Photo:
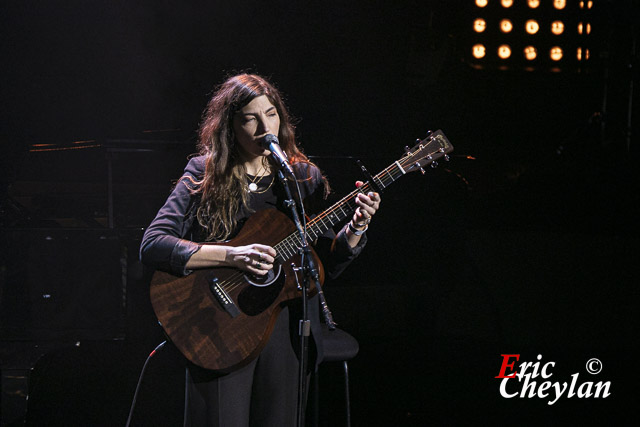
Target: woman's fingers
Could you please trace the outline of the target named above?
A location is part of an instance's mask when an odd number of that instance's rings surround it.
[[[230,251],[233,252],[233,259],[232,264],[239,269],[258,275],[263,275],[273,268],[273,263],[275,262],[276,250],[269,246],[260,244],[253,244],[245,246],[235,247]]]
[[[369,193],[368,195],[362,194],[358,194],[356,199],[356,203],[359,207],[361,214],[367,217],[373,216],[379,208],[380,202],[380,196],[376,193]]]
[[[254,244],[249,246],[251,247],[258,252],[264,253],[274,257],[276,256],[276,252],[274,248],[273,247],[261,244]]]

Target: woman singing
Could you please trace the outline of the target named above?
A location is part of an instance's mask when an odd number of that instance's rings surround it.
[[[199,138],[200,155],[189,161],[182,176],[164,205],[145,232],[141,246],[141,259],[146,265],[178,275],[187,275],[196,269],[216,267],[231,267],[256,276],[263,276],[273,269],[276,253],[273,247],[257,243],[239,246],[214,244],[234,238],[251,214],[264,209],[278,209],[287,214],[289,210],[282,205],[286,195],[277,174],[277,167],[270,159],[270,152],[260,144],[267,134],[275,135],[290,160],[306,206],[310,206],[326,197],[328,186],[320,171],[297,147],[293,126],[280,94],[268,81],[258,75],[242,74],[230,78],[221,85],[209,102],[200,127]],[[297,410],[298,362],[296,340],[300,308],[294,305],[284,308],[278,317],[268,342],[257,358],[245,366],[224,376],[190,364],[189,371],[186,426],[295,426]],[[366,241],[365,229],[381,203],[378,193],[358,194],[355,200],[358,207],[350,221],[341,229],[319,238],[315,246],[329,277],[335,277],[360,253]],[[321,361],[322,351],[317,298],[310,298],[309,315],[312,325],[312,357],[317,364]]]

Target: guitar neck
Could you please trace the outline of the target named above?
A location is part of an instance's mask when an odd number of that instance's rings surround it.
[[[452,151],[453,147],[440,129],[434,133],[430,132],[428,137],[420,141],[411,149],[407,148],[404,156],[390,165],[372,178],[373,183],[367,181],[364,185],[353,191],[342,199],[307,223],[307,232],[310,240],[315,240],[331,228],[339,224],[349,217],[353,215],[357,207],[355,199],[359,193],[367,193],[378,189],[383,190],[407,173],[419,170],[424,174],[423,167],[430,164],[434,166],[436,160],[443,157],[448,161],[448,153]],[[276,258],[280,263],[297,254],[302,244],[298,232],[292,234],[274,246],[278,254]]]
[[[368,182],[350,193],[332,206],[311,220],[308,224],[308,232],[314,240],[329,229],[342,222],[353,215],[357,207],[355,200],[359,193],[365,194],[373,190],[376,186],[382,191],[402,176],[404,172],[398,164],[394,163],[373,177],[374,185]]]
[[[357,207],[355,200],[359,193],[367,193],[373,190],[374,186],[369,182],[366,183],[346,196],[323,212],[307,222],[307,232],[310,240],[315,240],[322,235],[328,230],[352,216]],[[378,188],[382,190],[386,188],[406,173],[397,161],[395,162],[372,178]],[[278,254],[277,258],[279,262],[287,259],[297,253],[302,243],[300,237],[297,232],[290,235],[274,246]]]

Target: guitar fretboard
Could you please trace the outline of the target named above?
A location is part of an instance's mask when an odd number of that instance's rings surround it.
[[[354,214],[357,207],[355,199],[359,193],[367,193],[373,190],[374,186],[367,182],[365,184],[350,193],[339,201],[323,212],[307,222],[307,228],[308,238],[313,241],[330,229]],[[274,247],[277,252],[277,261],[282,262],[288,259],[297,253],[302,244],[299,234],[296,232],[289,235]],[[379,189],[383,190],[405,174],[405,172],[399,162],[395,162],[372,178]]]
[[[363,185],[350,193],[326,210],[307,222],[307,233],[309,240],[314,241],[328,230],[344,221],[354,213],[357,207],[355,200],[359,193],[367,193],[376,189],[383,190],[408,172],[416,170],[422,170],[422,167],[433,162],[438,158],[445,156],[454,149],[441,131],[437,131],[429,137],[420,142],[411,150],[407,149],[407,155],[393,163],[376,175],[372,177],[373,185],[368,181]],[[297,254],[302,244],[300,235],[295,231],[273,247],[277,252],[276,260],[281,263]]]

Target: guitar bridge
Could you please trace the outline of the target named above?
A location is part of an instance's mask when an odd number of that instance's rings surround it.
[[[222,287],[218,282],[219,282],[217,277],[212,277],[214,278],[209,279],[209,288],[212,293],[218,302],[227,313],[233,318],[234,318],[240,314],[240,312],[238,308],[233,301]]]

